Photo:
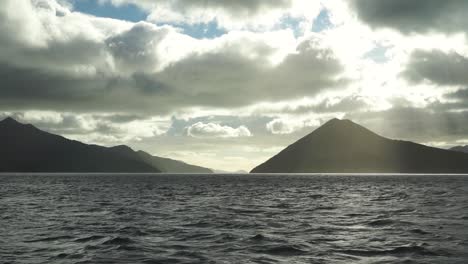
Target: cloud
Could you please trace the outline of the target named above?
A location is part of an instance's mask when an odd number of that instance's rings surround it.
[[[0,113],[0,120],[8,116],[12,117],[24,123],[31,123],[39,128],[52,133],[62,135],[71,139],[79,140],[88,143],[94,143],[108,145],[116,145],[144,140],[145,139],[165,135],[171,126],[171,119],[163,117],[143,117],[110,113],[106,114],[79,114],[67,112],[41,111],[33,110],[32,111],[16,112],[6,112]]]
[[[316,128],[320,125],[320,121],[315,119],[304,120],[298,119],[300,120],[294,119],[282,119],[278,118],[273,120],[266,124],[266,129],[273,134],[290,134],[295,132],[304,128],[308,128],[312,127]]]
[[[284,120],[279,119],[275,119],[275,120],[269,122],[266,126],[267,130],[273,134],[289,134],[295,131],[299,128],[302,128],[302,126],[297,126],[297,124],[293,124],[282,121]]]
[[[347,114],[344,118],[351,119],[385,136],[397,139],[405,139],[422,143],[425,142],[435,142],[440,141],[453,142],[461,138],[465,138],[468,133],[468,111],[454,111],[432,110],[432,105],[426,108],[406,107],[396,107],[383,111],[376,111],[360,112]]]
[[[260,99],[265,101],[298,98],[306,96],[312,96],[326,89],[340,88],[346,85],[347,80],[340,78],[342,67],[331,50],[316,46],[313,40],[306,40],[299,44],[295,53],[288,54],[280,64],[272,67],[268,60],[268,56],[273,51],[263,43],[259,43],[251,48],[260,53],[246,55],[238,52],[240,43],[236,40],[221,49],[199,54],[195,54],[175,63],[148,79],[171,87],[176,92],[190,100],[196,105],[233,107],[252,104]],[[244,46],[249,44],[243,41]]]
[[[342,96],[329,96],[317,101],[312,103],[298,104],[294,105],[294,107],[289,106],[289,108],[283,109],[282,112],[299,114],[304,113],[310,112],[319,113],[340,113],[347,112],[356,111],[373,108],[372,102],[372,98],[365,97],[358,94],[348,94],[342,93]]]
[[[460,101],[465,103],[465,104],[468,109],[468,89],[466,88],[464,89],[460,89],[452,93],[447,94],[446,97],[452,99],[460,100]]]
[[[465,86],[468,85],[468,76],[467,72],[468,66],[468,58],[454,51],[446,53],[439,50],[423,51],[425,50],[415,50],[411,55],[406,69],[403,74],[407,79],[414,83],[426,81],[441,85],[461,85]]]
[[[248,13],[254,14],[261,11],[262,9],[286,7],[291,5],[292,1],[288,0],[241,0],[237,1],[221,0],[164,0],[157,3],[152,0],[109,0],[112,4],[119,5],[131,3],[139,5],[145,8],[155,8],[158,6],[168,6],[175,7],[184,11],[191,9],[203,8],[207,9],[212,8],[219,8],[233,14],[239,14]]]
[[[160,23],[187,24],[206,24],[215,21],[220,27],[230,29],[246,29],[246,28],[259,30],[264,29],[270,29],[279,24],[286,18],[292,18],[299,19],[302,23],[307,24],[311,27],[311,24],[320,11],[321,6],[319,1],[298,0],[239,0],[235,1],[225,0],[164,0],[155,2],[151,0],[104,0],[118,6],[125,4],[135,4],[150,13],[148,17],[149,21]]]
[[[186,128],[187,135],[198,138],[206,138],[204,137],[213,138],[219,137],[222,138],[231,138],[244,137],[248,137],[252,136],[252,135],[248,128],[244,126],[239,126],[238,128],[234,128],[229,126],[225,126],[214,123],[206,123],[198,122]]]
[[[468,25],[468,20],[465,18],[468,11],[468,2],[464,0],[446,0],[442,1],[438,0],[396,0],[386,1],[364,0],[350,0],[351,5],[355,10],[359,18],[366,23],[375,28],[391,28],[399,31],[405,34],[418,33],[438,32],[443,33],[454,33],[465,32]]]
[[[21,1],[5,0],[0,3],[0,46],[3,50],[0,54],[0,60],[19,67],[25,67],[40,66],[42,70],[71,73],[76,75],[103,72],[108,72],[113,67],[106,51],[105,39],[130,28],[132,24],[123,21],[89,16],[71,11],[54,0],[27,0]]]
[[[158,50],[159,49],[163,39],[167,37],[173,29],[169,27],[159,27],[146,23],[141,22],[136,24],[131,28],[119,34],[109,37],[105,42],[109,52],[112,57],[117,69],[120,73],[151,72],[155,72],[160,67],[161,61],[161,57]]]
[[[338,89],[347,85],[348,80],[342,76],[343,67],[331,49],[325,45],[319,36],[312,35],[297,41],[291,31],[286,30],[264,33],[238,32],[234,31],[212,40],[196,40],[179,32],[171,26],[158,26],[144,22],[136,24],[88,16],[72,12],[52,0],[27,1],[28,18],[14,15],[14,6],[8,1],[0,2],[1,9],[9,11],[2,19],[9,27],[0,27],[0,48],[5,51],[0,53],[0,76],[4,85],[0,92],[1,109],[10,110],[58,110],[96,112],[131,112],[135,114],[166,114],[176,109],[199,106],[216,107],[238,107],[253,104],[260,100],[266,101],[292,99],[315,95],[327,89]],[[17,35],[34,34],[24,29],[25,25],[42,37],[31,42],[16,39]]]

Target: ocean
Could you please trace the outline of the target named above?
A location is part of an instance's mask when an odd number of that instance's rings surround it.
[[[468,263],[468,176],[442,175],[156,175],[108,174],[2,174],[0,178],[0,263],[126,263],[393,263]]]

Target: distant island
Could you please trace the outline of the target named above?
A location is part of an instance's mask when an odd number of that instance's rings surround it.
[[[135,151],[127,146],[106,147],[86,144],[43,131],[29,124],[23,124],[9,117],[0,122],[0,172],[124,172],[147,173],[213,173],[210,169],[192,165],[176,160],[154,156],[142,151]]]
[[[253,169],[251,173],[468,173],[468,154],[463,152],[461,148],[450,150],[435,148],[411,142],[385,138],[349,120],[333,119],[306,136],[291,145],[269,160]]]

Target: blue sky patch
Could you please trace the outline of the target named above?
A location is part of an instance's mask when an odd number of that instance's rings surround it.
[[[145,11],[141,9],[137,6],[132,4],[124,4],[119,6],[115,6],[108,2],[100,4],[95,0],[71,0],[74,10],[83,13],[93,15],[99,17],[103,17],[116,19],[129,21],[134,22],[138,22],[146,19],[148,15]]]
[[[315,20],[314,20],[312,28],[312,31],[317,33],[327,29],[331,27],[332,24],[331,23],[328,10],[324,9],[319,13],[319,14]]]
[[[302,21],[302,19],[295,18],[287,16],[288,17],[283,18],[281,21],[279,28],[282,29],[291,29],[294,33],[295,37],[296,37],[300,36],[303,32],[300,31],[300,24]]]
[[[71,0],[74,11],[101,17],[111,18],[133,22],[145,21],[148,15],[149,14],[137,6],[132,4],[125,4],[116,6],[108,2],[100,4],[95,0]],[[174,24],[168,23],[168,24],[182,29],[183,33],[195,38],[200,39],[206,38],[211,39],[226,34],[226,31],[219,27],[216,21],[210,21],[212,22],[192,25],[188,24]]]
[[[185,24],[175,24],[171,25],[182,29],[183,33],[197,39],[211,39],[216,38],[223,35],[227,33],[227,32],[219,27],[216,21],[212,21],[208,23],[193,24],[195,25]]]
[[[388,50],[388,47],[383,46],[379,44],[377,44],[376,47],[371,50],[365,54],[363,58],[368,59],[370,59],[377,63],[384,63],[388,61],[389,60],[386,55],[386,51]]]

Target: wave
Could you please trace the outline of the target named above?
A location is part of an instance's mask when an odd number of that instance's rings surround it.
[[[414,255],[435,256],[441,256],[442,254],[430,250],[424,247],[420,246],[404,246],[398,247],[392,249],[384,250],[346,250],[341,253],[358,256],[371,257],[377,256],[394,255],[411,255],[416,254]]]
[[[3,193],[2,206],[7,210],[0,217],[0,232],[2,239],[0,249],[0,263],[153,263],[349,263],[378,261],[417,263],[468,263],[466,221],[468,217],[467,195],[468,177],[458,180],[448,178],[430,186],[419,185],[423,178],[408,182],[407,178],[325,177],[318,180],[314,177],[276,176],[269,178],[252,175],[243,179],[217,176],[196,179],[192,176],[162,177],[95,177],[77,176],[76,181],[70,184],[70,177],[50,176],[54,181],[60,182],[69,198],[58,201],[56,187],[41,176],[25,179],[13,178],[0,186],[1,191],[5,185],[11,189]],[[438,199],[444,203],[427,205],[433,191],[448,191],[444,196],[453,195],[450,199]],[[193,189],[202,190],[206,195],[193,197],[189,195]],[[38,187],[43,190],[39,197],[32,195],[29,189]],[[396,197],[388,202],[372,202],[373,198]],[[410,195],[411,199],[399,200],[401,189]],[[72,190],[82,189],[80,196]],[[357,197],[348,194],[360,193]],[[436,179],[445,179],[443,175]]]
[[[104,239],[105,237],[106,236],[94,235],[90,235],[92,236],[83,237],[75,239],[74,242],[78,242],[82,243],[96,240]]]
[[[62,235],[64,236],[57,236],[41,238],[37,239],[23,241],[26,243],[43,242],[47,242],[61,240],[70,240],[74,238],[74,237],[66,235]]]
[[[298,246],[294,245],[279,245],[281,246],[277,246],[264,250],[262,250],[261,253],[273,255],[286,256],[292,256],[305,254],[308,252],[307,251],[302,249]]]
[[[406,221],[402,221],[390,219],[377,219],[379,220],[374,220],[367,223],[367,225],[371,226],[372,227],[381,227],[397,225],[399,226],[406,225],[413,225],[414,223]]]
[[[126,245],[134,243],[135,242],[131,239],[126,237],[118,237],[111,238],[103,242],[102,245]]]
[[[410,232],[417,234],[426,235],[426,234],[430,234],[429,232],[419,229],[411,229]]]

